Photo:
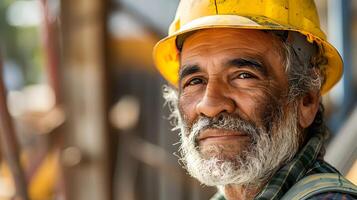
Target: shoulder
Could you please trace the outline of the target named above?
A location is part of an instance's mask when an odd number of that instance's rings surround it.
[[[335,192],[325,192],[327,193],[323,193],[312,196],[309,198],[307,199],[310,200],[356,200],[357,198],[352,196],[348,194]]]
[[[335,200],[339,199],[343,200],[356,199],[357,193],[357,187],[339,174],[333,173],[323,173],[321,174],[316,174],[308,176],[304,178],[294,185],[285,195],[283,199],[285,200],[298,199],[302,199],[307,200],[305,199],[315,200],[319,199],[324,200]]]

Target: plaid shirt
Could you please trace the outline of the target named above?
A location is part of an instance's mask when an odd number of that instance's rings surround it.
[[[339,173],[336,169],[321,159],[321,153],[323,148],[323,144],[324,140],[322,135],[317,135],[312,137],[302,149],[294,158],[294,159],[275,173],[268,183],[258,195],[253,199],[258,200],[276,200],[281,199],[284,194],[296,183],[303,178],[310,175],[318,173]],[[355,199],[355,198],[347,194],[338,193],[334,192],[328,192],[313,196],[308,200],[351,200]],[[218,193],[210,200],[226,200],[222,194]]]

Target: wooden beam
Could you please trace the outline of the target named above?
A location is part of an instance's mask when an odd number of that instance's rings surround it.
[[[105,14],[106,1],[100,0],[61,0],[61,7],[62,35],[62,60],[60,70],[61,92],[66,114],[64,145],[62,156],[62,161],[64,168],[66,193],[67,199],[74,200],[104,200],[111,199],[110,169],[109,162],[109,154],[106,89],[105,41],[106,43],[105,25],[106,21]]]
[[[24,172],[21,165],[19,155],[20,151],[16,136],[15,130],[13,124],[12,119],[9,113],[7,105],[6,93],[6,89],[4,84],[3,75],[3,71],[2,60],[0,57],[0,140],[1,150],[6,160],[13,178],[15,184],[16,190],[15,199],[27,200],[28,198],[27,189],[27,185],[25,177]]]

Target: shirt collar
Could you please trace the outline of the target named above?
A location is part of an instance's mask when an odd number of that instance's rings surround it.
[[[272,200],[275,199],[279,199],[297,182],[304,177],[307,171],[311,168],[318,157],[322,149],[324,141],[323,134],[316,134],[308,140],[307,144],[300,151],[288,164],[284,165],[281,169],[277,171],[269,181],[262,191],[256,196],[255,200],[263,200],[268,199]]]

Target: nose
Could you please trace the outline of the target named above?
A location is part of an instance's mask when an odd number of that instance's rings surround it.
[[[221,86],[218,84],[213,83],[213,84],[208,83],[203,97],[202,98],[198,103],[196,106],[196,111],[198,115],[202,115],[208,117],[214,117],[220,114],[225,112],[228,113],[233,113],[235,110],[235,105],[234,100],[229,97],[225,91],[225,88]]]

